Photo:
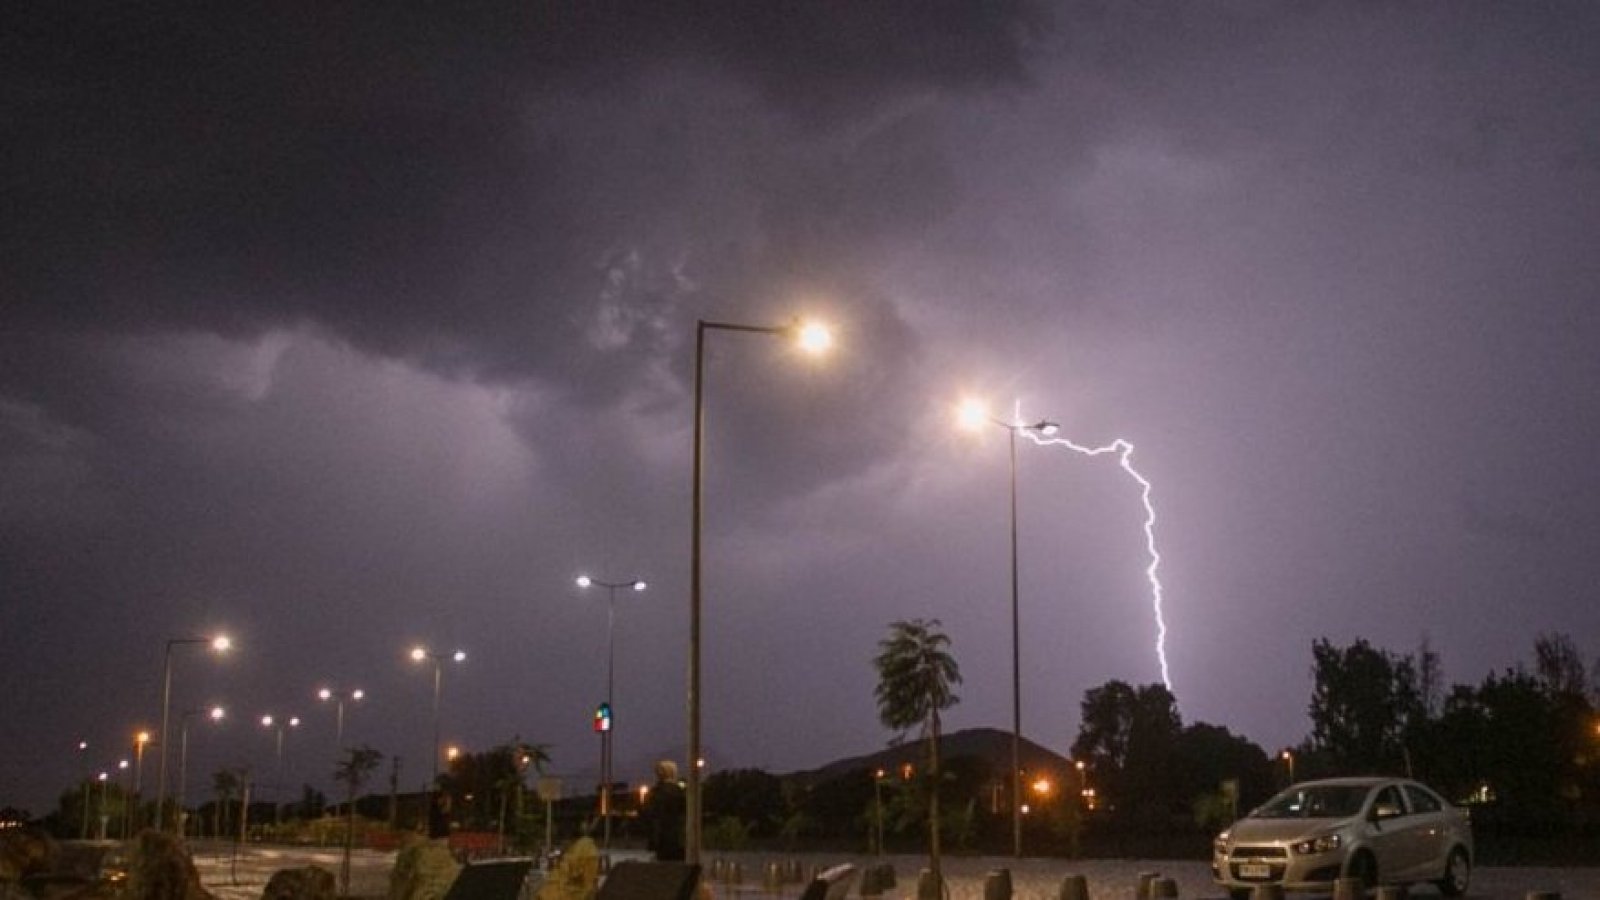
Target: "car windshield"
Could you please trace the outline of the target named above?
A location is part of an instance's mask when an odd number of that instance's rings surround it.
[[[1252,813],[1252,817],[1276,819],[1293,818],[1347,818],[1358,814],[1370,790],[1370,786],[1350,785],[1319,785],[1292,788],[1276,796]]]

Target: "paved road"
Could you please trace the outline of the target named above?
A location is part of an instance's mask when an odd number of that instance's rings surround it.
[[[1016,900],[1056,900],[1062,878],[1069,874],[1082,874],[1088,879],[1092,900],[1133,900],[1140,872],[1158,872],[1177,881],[1182,898],[1217,898],[1222,894],[1211,882],[1207,863],[1193,861],[1025,859],[956,857],[944,861],[951,887],[950,900],[982,900],[985,875],[998,868],[1009,868]],[[271,874],[280,869],[313,864],[338,873],[341,854],[336,850],[247,846],[236,859],[228,845],[195,846],[195,861],[206,887],[223,900],[257,900]],[[1523,900],[1531,891],[1557,891],[1567,900],[1600,900],[1600,868],[1489,868],[1475,871],[1470,900]],[[741,890],[713,886],[718,900],[756,900],[766,895],[776,900],[795,900],[799,887],[790,884],[776,896],[758,891],[768,864],[777,860],[798,860],[805,870],[849,861],[861,866],[875,862],[869,857],[811,855],[715,854],[707,858],[739,862],[745,880]],[[352,859],[352,895],[359,897],[384,897],[394,854],[357,850]],[[898,885],[884,900],[906,900],[914,895],[916,876],[926,862],[923,857],[888,856],[898,876]],[[1432,888],[1418,888],[1414,896],[1438,896]],[[639,857],[638,853],[617,853],[614,858]]]

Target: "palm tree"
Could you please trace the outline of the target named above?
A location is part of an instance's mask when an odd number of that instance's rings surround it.
[[[241,773],[236,769],[224,768],[212,774],[213,789],[217,804],[214,811],[213,824],[214,835],[219,838],[223,835],[225,826],[231,829],[232,818],[231,809],[231,801],[240,791],[242,787]]]
[[[498,828],[498,841],[501,852],[504,852],[507,814],[509,806],[519,827],[523,816],[522,803],[525,773],[530,766],[536,773],[542,775],[546,764],[550,761],[547,744],[524,744],[519,736],[513,738],[512,743],[495,748],[491,753],[495,757],[504,757],[504,765],[496,767],[498,771],[494,782],[500,801]]]
[[[879,652],[873,662],[880,678],[875,693],[881,723],[903,734],[910,729],[920,726],[928,741],[929,829],[930,868],[936,885],[942,885],[940,862],[939,762],[940,712],[953,706],[959,699],[952,691],[952,686],[961,683],[959,667],[948,651],[950,640],[942,631],[939,620],[914,620],[891,623],[889,636],[879,642]]]
[[[345,834],[341,870],[340,895],[348,895],[355,822],[355,800],[359,789],[384,758],[384,754],[368,745],[362,745],[345,749],[336,766],[335,779],[346,786],[347,825]]]

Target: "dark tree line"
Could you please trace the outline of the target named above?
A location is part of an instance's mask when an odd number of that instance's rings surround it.
[[[1533,669],[1518,667],[1488,674],[1479,684],[1456,684],[1445,690],[1439,677],[1439,659],[1426,644],[1414,655],[1381,650],[1360,639],[1342,649],[1323,639],[1314,644],[1314,690],[1309,710],[1314,730],[1298,750],[1303,775],[1373,772],[1408,774],[1434,785],[1455,801],[1474,804],[1478,819],[1491,825],[1532,832],[1593,826],[1600,818],[1600,720],[1595,693],[1581,655],[1568,635],[1542,635],[1535,641]]]

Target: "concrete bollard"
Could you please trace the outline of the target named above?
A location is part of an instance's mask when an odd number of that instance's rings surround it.
[[[1080,874],[1066,875],[1061,882],[1058,894],[1058,900],[1089,900],[1089,892],[1086,876]]]
[[[866,867],[862,874],[859,892],[861,897],[873,897],[880,896],[896,886],[896,878],[893,865],[888,863],[882,863]]]
[[[742,862],[734,861],[729,863],[726,870],[728,883],[736,885],[743,883],[743,877]]]
[[[987,872],[984,883],[983,896],[984,900],[1012,900],[1012,882],[1010,870],[1005,867]]]
[[[1158,872],[1147,871],[1138,873],[1136,887],[1134,896],[1136,900],[1148,900],[1151,885],[1159,876]]]
[[[1407,900],[1408,896],[1408,888],[1404,885],[1390,885],[1377,888],[1376,900]]]
[[[1171,900],[1179,897],[1178,885],[1174,878],[1166,877],[1159,877],[1151,881],[1149,889],[1149,900]]]
[[[1284,900],[1285,895],[1281,885],[1273,883],[1274,884],[1258,884],[1253,887],[1250,896],[1252,900]]]
[[[770,862],[764,867],[763,889],[768,892],[776,892],[780,890],[785,880],[782,864],[778,862]]]
[[[940,878],[935,876],[931,869],[922,869],[919,874],[916,889],[916,900],[943,900],[943,885]]]
[[[1335,881],[1332,900],[1364,900],[1365,895],[1361,880],[1356,878],[1341,877]]]

